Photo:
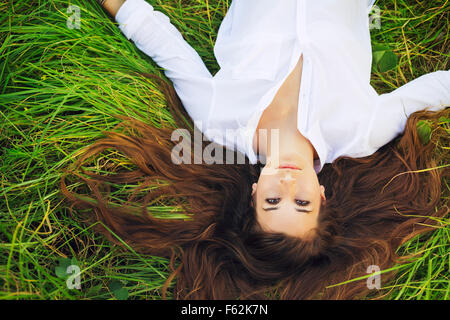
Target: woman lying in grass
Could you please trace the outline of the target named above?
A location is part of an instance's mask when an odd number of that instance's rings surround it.
[[[390,93],[379,95],[370,85],[372,59],[368,15],[374,1],[234,0],[220,27],[214,51],[221,70],[212,76],[199,57],[165,16],[143,0],[105,0],[100,3],[114,17],[125,36],[163,68],[174,88],[155,76],[145,74],[160,84],[178,126],[188,130],[183,137],[169,128],[155,128],[135,120],[123,117],[141,136],[131,136],[110,132],[108,137],[90,146],[77,164],[107,148],[116,148],[127,154],[140,169],[107,177],[86,172],[92,179],[83,178],[93,191],[98,201],[96,205],[73,196],[65,187],[64,177],[61,186],[64,196],[81,208],[93,208],[98,219],[133,247],[145,253],[168,256],[182,261],[166,282],[163,295],[173,277],[177,276],[177,285],[173,293],[177,299],[255,299],[356,298],[366,295],[369,289],[363,280],[325,289],[325,287],[366,274],[367,268],[374,265],[382,269],[392,266],[396,259],[396,249],[408,239],[432,229],[437,217],[446,216],[448,209],[440,205],[442,177],[448,177],[448,168],[440,164],[448,159],[448,147],[436,152],[437,145],[448,144],[448,133],[438,124],[448,118],[450,99],[450,71],[438,71],[423,76]],[[136,215],[130,207],[109,208],[100,195],[99,181],[118,183],[143,182],[128,201],[134,200],[138,191],[145,187],[154,186],[142,199],[142,212]],[[146,205],[158,202],[182,207],[191,217],[187,220],[159,219],[148,213]],[[416,126],[424,123],[433,127],[431,141],[422,144]],[[197,128],[205,136],[193,146],[183,144],[198,133]],[[104,229],[109,240],[121,243]]]

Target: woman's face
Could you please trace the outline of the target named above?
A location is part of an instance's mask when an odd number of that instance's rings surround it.
[[[253,184],[253,197],[255,205],[257,220],[264,230],[268,231],[284,233],[295,237],[308,238],[307,232],[317,227],[319,211],[320,211],[321,199],[325,200],[324,187],[319,184],[317,175],[313,167],[309,164],[305,162],[298,162],[294,164],[281,164],[274,167],[269,161],[261,172],[258,182]]]

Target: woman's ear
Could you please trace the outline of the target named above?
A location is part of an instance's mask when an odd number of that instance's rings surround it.
[[[253,183],[252,186],[252,195],[253,197],[256,192],[257,184],[257,183]]]
[[[322,185],[320,185],[320,194],[322,199],[325,200],[326,200],[325,191],[325,187]]]

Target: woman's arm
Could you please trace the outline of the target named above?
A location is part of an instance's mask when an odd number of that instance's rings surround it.
[[[380,95],[371,118],[371,122],[368,127],[368,140],[369,146],[376,150],[390,141],[403,132],[408,117],[413,113],[420,110],[427,109],[431,111],[438,111],[450,106],[450,70],[448,71],[438,71],[426,74],[406,84],[390,93]]]
[[[171,81],[186,110],[194,121],[205,120],[205,116],[212,102],[213,92],[213,78],[196,51],[186,42],[181,34],[171,23],[169,17],[153,8],[146,0],[106,0],[103,4],[104,8],[118,21],[119,27],[126,37],[134,42],[137,48],[153,59],[156,64],[164,69],[164,73]]]

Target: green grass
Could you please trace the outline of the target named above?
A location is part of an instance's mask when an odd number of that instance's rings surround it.
[[[111,130],[119,121],[112,114],[122,114],[139,118],[134,111],[146,114],[148,100],[152,99],[148,120],[156,126],[172,122],[163,98],[156,85],[144,79],[131,75],[131,71],[143,71],[163,75],[162,70],[125,38],[117,27],[94,1],[26,0],[0,1],[0,263],[0,299],[161,299],[160,289],[169,273],[168,259],[141,255],[131,250],[125,251],[114,246],[83,224],[64,207],[59,190],[60,171],[72,162],[71,158],[79,149],[101,137],[103,131]],[[380,0],[376,2],[381,10],[381,29],[372,29],[372,43],[388,47],[398,58],[398,66],[387,72],[373,72],[372,83],[379,93],[388,92],[423,74],[437,70],[449,69],[450,1]],[[383,288],[391,290],[383,299],[450,299],[450,233],[449,218],[443,218],[439,229],[432,233],[409,241],[398,252],[416,255],[393,268],[399,271],[393,283],[382,283]],[[149,1],[159,10],[167,14],[186,39],[198,52],[213,75],[219,69],[212,52],[217,31],[231,1],[213,0]],[[67,288],[66,278],[57,271],[68,264],[75,263],[81,270],[81,290]],[[81,10],[81,29],[69,29],[66,25],[68,4],[78,5]],[[95,167],[109,162],[126,167],[131,164],[112,151],[95,160]],[[166,206],[152,208],[153,212],[163,215],[174,209]],[[448,184],[442,198],[448,202]],[[112,194],[118,199],[123,188]],[[69,190],[80,186],[68,185]]]

